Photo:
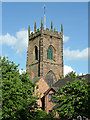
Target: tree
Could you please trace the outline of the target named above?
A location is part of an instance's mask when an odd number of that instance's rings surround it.
[[[0,62],[2,73],[2,120],[30,120],[28,119],[33,118],[34,112],[36,111],[34,111],[38,106],[37,107],[37,103],[36,101],[38,97],[33,95],[34,93],[35,84],[28,78],[27,73],[25,73],[21,75],[19,74],[18,65],[14,65],[16,64],[14,63],[13,62],[8,60],[9,59],[4,57],[2,58],[1,58]]]
[[[47,115],[46,111],[41,110],[37,110],[36,113],[35,118],[34,116],[34,120],[57,120],[57,117],[55,115],[54,111],[53,111],[48,114]]]
[[[64,117],[70,119],[68,118],[72,119],[70,118],[75,118],[80,115],[80,116],[84,116],[89,118],[90,116],[87,111],[88,111],[88,97],[90,97],[90,95],[88,93],[88,87],[90,92],[90,88],[88,83],[87,82],[86,83],[84,79],[80,80],[76,79],[75,73],[73,77],[74,81],[72,83],[68,81],[66,85],[63,87],[62,88],[58,88],[58,91],[55,96],[52,96],[56,98],[56,102],[58,105],[57,109],[55,110],[60,114],[58,115],[62,118]]]
[[[65,75],[65,78],[74,77],[72,76],[76,74],[77,73],[72,71],[68,73]],[[78,76],[78,75],[77,74],[77,76]]]
[[[73,77],[73,75],[79,76],[78,74],[76,75],[76,72],[72,71],[68,73],[64,76],[62,75],[61,77],[59,74],[60,78],[60,79]]]

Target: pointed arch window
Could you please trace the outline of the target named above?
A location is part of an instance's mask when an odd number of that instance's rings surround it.
[[[36,45],[35,48],[35,60],[38,60],[38,49]]]
[[[53,75],[51,72],[47,73],[46,77],[45,78],[45,79],[50,87],[53,85],[53,80],[54,82],[53,77]]]
[[[53,51],[51,47],[49,47],[47,51],[47,59],[53,60]]]

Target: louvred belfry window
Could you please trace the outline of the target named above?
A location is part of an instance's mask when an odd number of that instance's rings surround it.
[[[47,51],[47,59],[53,60],[53,51],[51,47],[49,47]]]

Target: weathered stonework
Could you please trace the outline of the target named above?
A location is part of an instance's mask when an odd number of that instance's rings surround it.
[[[47,114],[54,109],[52,109],[56,104],[52,102],[54,101],[49,101],[49,94],[55,94],[55,91],[51,90],[46,94],[44,95],[45,97],[45,110]]]
[[[51,28],[52,28],[49,32],[49,30],[47,27],[46,30],[44,30],[43,25],[43,21],[41,24],[41,28],[36,31],[36,26],[35,29],[34,33],[29,34],[28,39],[28,44],[27,59],[26,68],[28,72],[29,70],[30,76],[30,77],[39,76],[41,77],[42,75],[45,80],[45,78],[47,74],[47,73],[51,71],[54,77],[54,84],[63,74],[63,27],[61,27],[61,31],[59,35],[58,31],[53,30],[52,25]],[[53,51],[53,60],[51,60],[47,59],[47,51],[50,45]],[[35,60],[35,46],[37,46],[38,52],[38,58],[39,59]],[[29,31],[30,32],[30,28]],[[32,74],[33,72],[33,76]]]

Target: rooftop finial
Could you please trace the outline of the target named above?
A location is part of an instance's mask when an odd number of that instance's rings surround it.
[[[35,20],[34,30],[36,33],[36,22]]]
[[[43,16],[41,19],[41,30],[43,27]]]
[[[51,30],[53,30],[53,22],[51,20]]]
[[[43,24],[43,16],[41,19],[41,27]]]
[[[55,26],[54,28],[54,33],[55,31]]]
[[[63,34],[63,25],[61,23],[61,31]]]
[[[30,36],[30,26],[29,24],[28,31],[28,36]]]

